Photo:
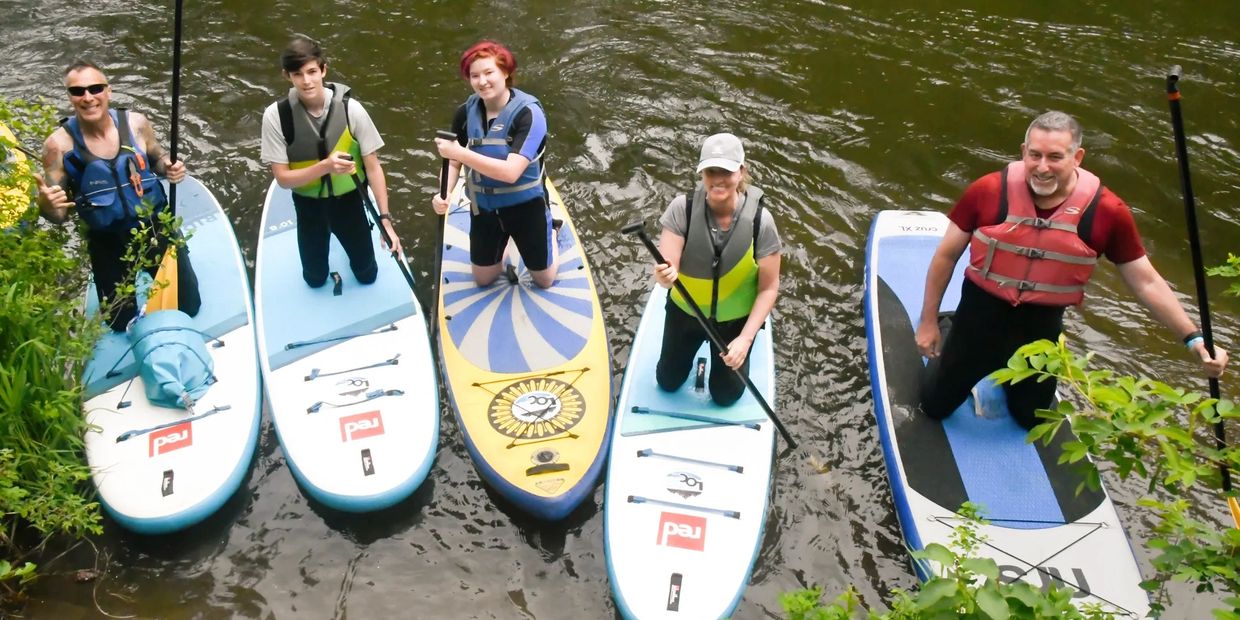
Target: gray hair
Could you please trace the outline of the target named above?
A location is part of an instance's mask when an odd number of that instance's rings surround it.
[[[1035,118],[1030,124],[1025,135],[1024,143],[1028,144],[1032,130],[1037,129],[1045,131],[1069,131],[1071,138],[1070,148],[1074,151],[1082,145],[1082,130],[1078,121],[1069,114],[1058,111],[1048,111]]]

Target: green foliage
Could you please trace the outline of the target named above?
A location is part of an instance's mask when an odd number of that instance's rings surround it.
[[[933,570],[933,576],[914,593],[897,589],[886,613],[866,609],[856,591],[851,587],[828,604],[821,604],[822,589],[818,587],[794,591],[780,596],[780,602],[789,620],[843,620],[855,618],[874,620],[954,619],[977,620],[1036,620],[1056,618],[1090,620],[1114,618],[1111,614],[1092,604],[1075,607],[1072,602],[1073,590],[1052,585],[1045,591],[1021,579],[1007,584],[1001,580],[999,567],[993,559],[975,557],[985,541],[977,527],[985,523],[976,504],[965,503],[958,512],[961,518],[948,546],[932,543],[922,550],[912,552],[915,561],[927,563]]]
[[[37,225],[35,210],[30,209],[14,229],[0,231],[0,447],[0,572],[0,601],[19,592],[22,585],[34,578],[35,565],[26,559],[34,557],[51,537],[59,535],[78,537],[101,531],[98,505],[87,498],[89,472],[82,453],[85,424],[81,411],[81,393],[78,381],[102,327],[84,315],[82,301],[87,272],[83,256],[71,250],[83,246],[70,230]],[[55,112],[49,106],[0,100],[0,119],[22,134],[47,135],[54,127]],[[26,187],[30,179],[17,177],[14,170],[0,170],[0,188]]]
[[[1060,462],[1075,462],[1088,455],[1111,462],[1121,479],[1135,476],[1148,483],[1149,494],[1138,503],[1153,512],[1154,535],[1148,546],[1158,554],[1152,559],[1158,575],[1142,585],[1157,594],[1154,610],[1160,612],[1166,601],[1165,583],[1172,579],[1194,583],[1198,591],[1240,593],[1240,530],[1225,528],[1190,518],[1190,504],[1182,498],[1201,485],[1213,490],[1221,488],[1221,467],[1240,472],[1240,448],[1233,446],[1219,448],[1211,432],[1215,423],[1234,423],[1240,414],[1230,401],[1211,399],[1200,393],[1178,389],[1153,379],[1118,376],[1109,371],[1089,369],[1091,355],[1079,356],[1069,350],[1062,336],[1058,342],[1038,341],[1022,347],[994,377],[999,382],[1057,379],[1073,396],[1060,402],[1056,409],[1038,412],[1046,422],[1033,429],[1029,437],[1046,441],[1066,422],[1079,439],[1066,445]],[[1218,610],[1218,617],[1235,617],[1225,610]],[[1098,484],[1096,471],[1088,484]]]
[[[1240,278],[1240,257],[1230,253],[1226,264],[1218,267],[1208,268],[1206,271],[1208,275],[1235,278]],[[1231,283],[1226,292],[1228,294],[1240,296],[1240,283]]]

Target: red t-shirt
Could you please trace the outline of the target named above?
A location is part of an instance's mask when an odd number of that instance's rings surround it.
[[[1089,239],[1084,240],[1092,249],[1115,264],[1122,264],[1144,257],[1146,253],[1129,207],[1116,195],[1104,186],[1093,216]],[[948,215],[949,219],[965,232],[972,233],[976,228],[998,223],[999,202],[1002,185],[1001,172],[995,172],[980,178],[970,185]],[[1054,210],[1037,209],[1038,217],[1049,217]]]

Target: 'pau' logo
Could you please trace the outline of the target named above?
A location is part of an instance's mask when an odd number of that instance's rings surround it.
[[[341,441],[346,442],[373,436],[384,434],[383,422],[379,410],[344,417],[340,418]]]
[[[152,433],[149,437],[149,458],[179,449],[192,446],[192,427],[191,423],[187,422]]]

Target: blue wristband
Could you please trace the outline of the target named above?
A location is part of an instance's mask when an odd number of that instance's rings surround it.
[[[1190,350],[1194,348],[1196,344],[1200,342],[1204,342],[1203,336],[1197,335],[1190,338],[1185,342],[1185,346]]]

